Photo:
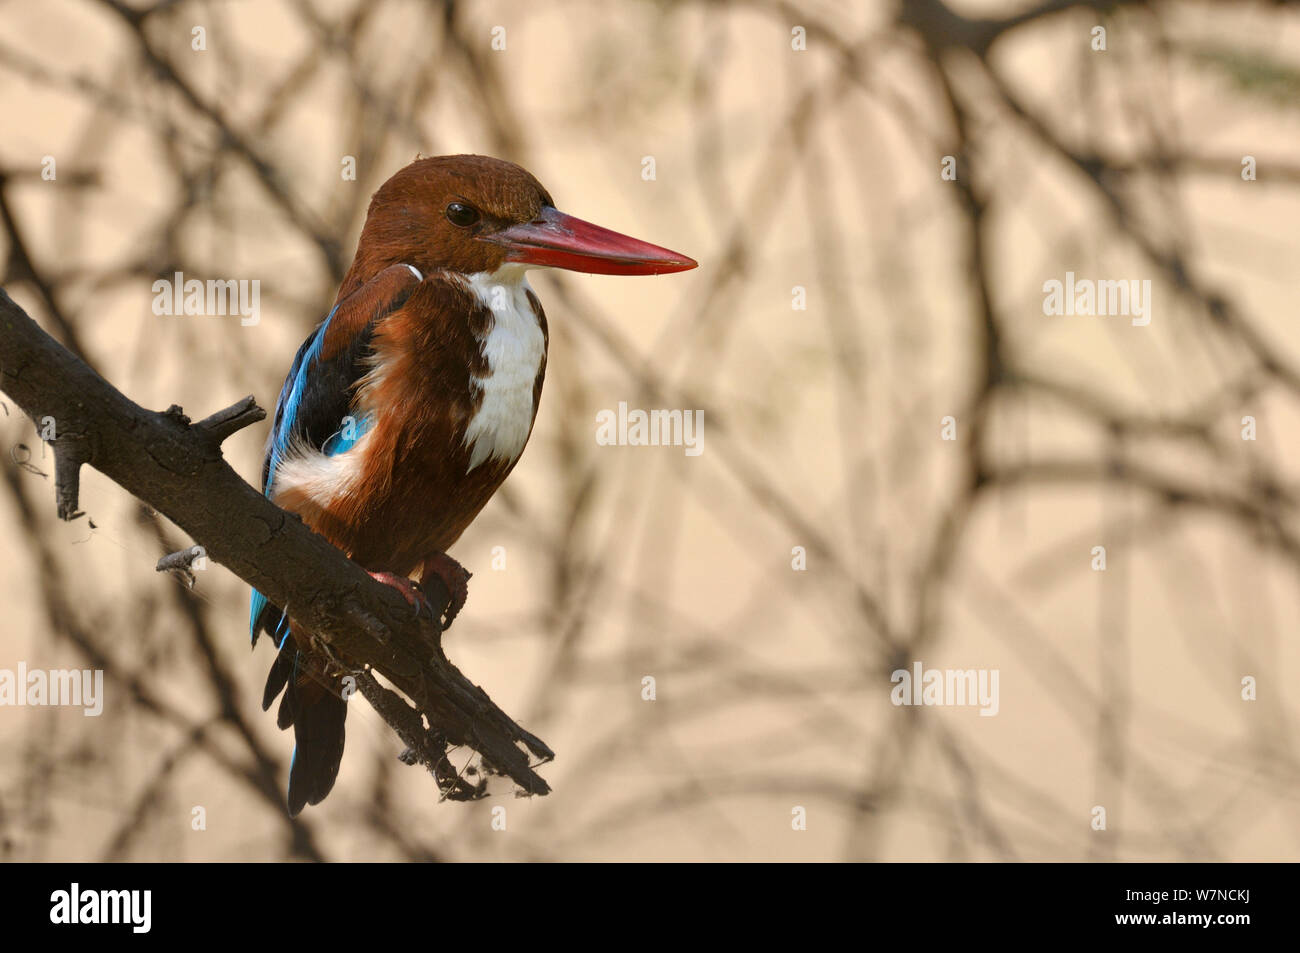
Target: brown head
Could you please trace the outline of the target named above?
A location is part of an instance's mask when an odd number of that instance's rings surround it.
[[[444,269],[466,274],[494,272],[507,262],[604,274],[657,274],[696,268],[696,262],[675,252],[613,232],[557,211],[550,195],[537,179],[518,165],[488,156],[458,155],[417,159],[387,180],[373,196],[352,267],[340,290],[340,299],[392,264],[410,264],[426,274]]]

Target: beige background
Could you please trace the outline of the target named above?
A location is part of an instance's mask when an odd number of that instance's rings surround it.
[[[246,650],[246,587],[220,566],[202,573],[193,594],[152,570],[159,553],[190,543],[95,472],[83,475],[82,505],[96,525],[55,521],[51,481],[14,465],[9,448],[25,442],[48,473],[31,425],[12,408],[0,424],[7,478],[0,507],[0,667],[85,667],[101,651],[109,673],[105,714],[0,708],[0,849],[8,859],[470,859],[1295,860],[1300,853],[1297,752],[1300,352],[1295,310],[1300,192],[1300,14],[1263,5],[1170,3],[1100,15],[1083,8],[997,23],[1036,4],[953,4],[998,34],[983,60],[968,48],[979,28],[927,19],[928,4],[878,4],[499,2],[450,7],[408,2],[167,3],[135,27],[104,5],[60,1],[0,6],[4,287],[136,402],[204,415],[251,392],[271,407],[296,345],[330,305],[373,188],[417,153],[485,152],[525,164],[568,212],[693,255],[702,266],[691,274],[639,279],[534,273],[552,327],[549,375],[533,440],[511,480],[453,551],[474,574],[468,607],[446,639],[451,658],[557,752],[547,799],[516,799],[502,781],[478,804],[439,804],[432,779],[395,761],[401,745],[362,701],[353,702],[341,779],[331,798],[290,825],[281,807],[291,741],[258,706],[271,649]],[[889,671],[919,659],[925,666],[1000,670],[1000,714],[891,706]],[[595,414],[622,401],[639,408],[704,408],[704,451],[596,446]],[[262,319],[154,316],[150,282],[180,267],[188,277],[260,279]],[[1041,284],[1065,275],[1153,280],[1151,326],[1115,317],[1044,317]],[[227,441],[230,462],[255,481],[265,424]],[[940,180],[942,156],[957,155],[958,182]],[[1242,181],[1241,156],[1257,157],[1259,181]],[[1108,169],[1093,180],[1075,160],[1093,156]],[[1089,30],[1106,26],[1107,51],[1090,50]],[[340,178],[342,156],[357,157],[357,182]],[[990,376],[990,326],[1005,375]],[[1241,700],[1242,677],[1258,679],[1258,701]],[[939,439],[944,416],[956,418],[958,442]],[[807,30],[807,51],[791,50],[792,26]],[[1243,416],[1256,418],[1258,440],[1240,439]],[[807,548],[807,571],[792,570],[792,547]],[[1210,317],[1211,296],[1226,300],[1228,321]],[[656,678],[657,700],[641,700],[642,677]],[[506,808],[507,831],[491,830],[492,808]],[[1107,808],[1107,831],[1090,827],[1095,805]],[[791,830],[794,807],[807,808],[807,831]],[[40,180],[45,155],[56,158],[57,180]]]

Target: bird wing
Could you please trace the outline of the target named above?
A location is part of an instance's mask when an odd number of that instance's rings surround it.
[[[341,438],[340,429],[351,408],[355,383],[370,370],[364,363],[376,323],[400,308],[424,277],[415,268],[403,264],[391,266],[336,304],[327,317],[300,346],[278,397],[260,479],[264,494],[270,497],[277,470],[292,446],[304,446],[332,454],[347,451],[352,441]],[[288,632],[287,618],[254,589],[250,609],[250,635],[254,643],[263,624],[280,646]]]
[[[269,492],[274,473],[291,444],[298,442],[323,451],[328,441],[338,433],[341,422],[348,414],[353,396],[353,386],[368,370],[361,361],[367,353],[376,322],[402,306],[423,277],[408,265],[392,265],[334,306],[327,318],[300,346],[277,401],[274,421],[262,472],[263,492]]]

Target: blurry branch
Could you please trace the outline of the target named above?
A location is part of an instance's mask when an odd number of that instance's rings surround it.
[[[1069,147],[1045,122],[1022,103],[993,69],[984,63],[984,74],[1003,106],[1024,124],[1044,146],[1092,181],[1114,216],[1116,226],[1154,266],[1158,268],[1171,286],[1199,303],[1213,324],[1230,332],[1259,363],[1261,370],[1295,392],[1300,393],[1300,368],[1289,363],[1273,342],[1267,339],[1241,309],[1216,288],[1194,276],[1181,253],[1175,249],[1164,249],[1139,226],[1137,214],[1107,179],[1108,163],[1102,156],[1082,153]]]
[[[474,795],[447,780],[446,746],[463,744],[481,754],[486,769],[509,777],[529,794],[546,794],[550,787],[531,769],[528,754],[546,761],[554,756],[544,743],[517,725],[449,662],[442,650],[440,625],[414,615],[398,593],[371,579],[336,548],[246,484],[221,457],[220,440],[264,416],[249,398],[194,425],[175,405],[162,414],[138,407],[45,333],[0,288],[0,387],[34,420],[53,418],[57,492],[60,518],[76,518],[78,471],[88,463],[181,527],[212,557],[291,612],[360,682],[365,695],[408,746],[404,761],[423,764],[436,776],[446,797],[460,798]],[[371,680],[367,668],[380,673],[416,703],[415,709]],[[445,588],[430,579],[429,596],[435,607],[450,601]]]
[[[295,198],[276,166],[258,151],[252,142],[229,123],[220,109],[203,98],[190,82],[177,71],[171,63],[159,53],[145,32],[145,20],[160,9],[138,10],[116,0],[103,0],[103,5],[119,16],[129,31],[142,58],[153,74],[177,91],[193,112],[207,120],[220,134],[222,142],[228,145],[251,169],[267,193],[302,233],[316,245],[333,276],[341,278],[344,268],[341,249],[312,212]]]
[[[1300,567],[1300,538],[1289,527],[1283,517],[1286,511],[1294,511],[1297,502],[1271,481],[1236,489],[1221,489],[1181,482],[1176,478],[1131,461],[1084,459],[1054,459],[1002,465],[987,470],[986,480],[990,485],[1047,484],[1079,483],[1094,484],[1108,480],[1123,479],[1130,485],[1161,497],[1170,505],[1198,508],[1240,522],[1256,541],[1270,543]]]
[[[1099,15],[1123,6],[1146,6],[1150,0],[1046,0],[1021,12],[1005,18],[990,19],[965,17],[938,0],[906,0],[900,7],[898,23],[917,29],[931,49],[964,48],[984,58],[993,43],[1006,34],[1024,25],[1034,23],[1045,17],[1078,8],[1090,9]]]
[[[9,249],[4,272],[6,281],[30,281],[35,287],[45,304],[52,320],[56,323],[60,335],[63,341],[73,352],[84,357],[85,353],[77,329],[57,300],[54,287],[35,265],[23,232],[11,208],[10,202],[5,190],[8,179],[0,174],[0,225],[9,244]]]

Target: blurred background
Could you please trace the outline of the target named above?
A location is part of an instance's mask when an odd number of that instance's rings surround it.
[[[94,471],[83,472],[80,521],[55,519],[51,453],[11,402],[0,416],[0,668],[103,668],[105,710],[0,708],[0,857],[25,860],[634,860],[1295,860],[1300,857],[1297,612],[1300,581],[1300,344],[1296,303],[1300,208],[1300,11],[1285,3],[860,2],[686,2],[319,0],[130,3],[50,0],[0,3],[0,283],[48,330],[144,407],[182,406],[196,419],[251,393],[271,408],[298,343],[329,309],[375,187],[418,154],[485,153],[519,162],[539,177],[564,211],[693,255],[701,268],[661,279],[531,274],[551,321],[548,379],[532,441],[510,480],[452,552],[474,575],[467,607],[444,642],[452,660],[555,751],[549,797],[519,800],[499,778],[485,801],[441,804],[431,777],[396,760],[402,745],[361,699],[353,700],[340,782],[328,801],[291,821],[282,804],[292,741],[258,705],[272,648],[247,649],[247,587],[219,565],[200,572],[192,592],[153,564],[193,541]],[[597,444],[596,414],[628,407],[703,410],[703,452]],[[186,278],[259,280],[261,318],[155,315],[152,282],[180,271]],[[998,670],[999,710],[892,705],[892,671],[927,668]],[[1151,281],[1150,320],[1044,314],[1044,282],[1078,278]],[[231,465],[257,480],[265,423],[224,444]]]

